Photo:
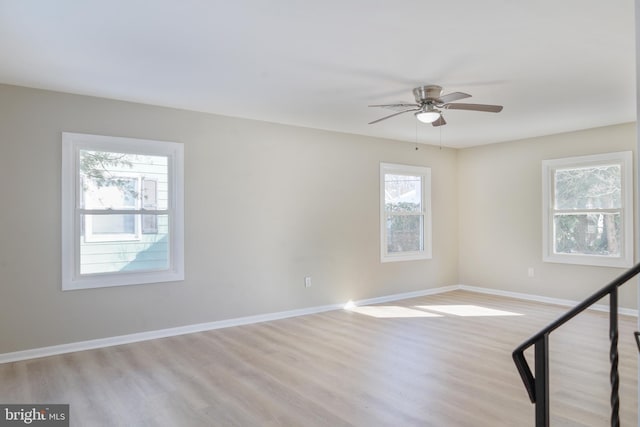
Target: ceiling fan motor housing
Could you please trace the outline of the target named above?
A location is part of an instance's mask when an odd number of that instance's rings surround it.
[[[421,105],[430,101],[431,103],[441,97],[442,91],[442,87],[437,85],[428,85],[419,87],[413,89],[413,92],[416,102]]]

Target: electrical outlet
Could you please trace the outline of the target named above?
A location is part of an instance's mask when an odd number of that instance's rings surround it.
[[[306,276],[304,279],[305,287],[307,288],[311,287],[311,276]]]
[[[534,278],[534,269],[533,267],[529,267],[528,270],[528,277],[532,278],[533,276]]]

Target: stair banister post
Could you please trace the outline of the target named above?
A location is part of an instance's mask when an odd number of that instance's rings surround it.
[[[549,400],[549,363],[548,334],[544,334],[535,344],[534,350],[535,356],[535,394],[536,398],[535,407],[535,411],[536,427],[549,427],[550,423]]]
[[[609,333],[610,339],[610,358],[611,368],[610,372],[611,394],[611,427],[619,427],[619,385],[618,362],[619,357],[618,352],[618,287],[612,289],[609,297],[610,301],[610,329]]]

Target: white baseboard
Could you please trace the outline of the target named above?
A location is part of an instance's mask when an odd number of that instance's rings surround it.
[[[345,304],[332,304],[334,305],[319,306],[301,309],[250,316],[171,328],[124,335],[52,346],[38,348],[8,353],[0,354],[0,364],[73,352],[113,346],[192,333],[230,327],[257,323],[334,310],[343,308]]]
[[[0,354],[0,364],[43,357],[137,342],[180,335],[282,319],[341,309],[346,307],[376,304],[442,293],[457,290],[461,290],[547,303],[573,307],[579,302],[535,295],[464,285],[447,286],[354,301],[350,301],[345,304],[333,304],[264,314],[170,328],[78,342],[31,349]],[[620,308],[619,313],[625,315],[638,316],[638,310]],[[592,309],[602,311],[608,311],[608,305],[594,305]]]
[[[561,299],[529,294],[508,291],[496,289],[487,288],[465,285],[457,285],[457,289],[473,292],[493,295],[513,298],[564,306],[573,307],[580,303],[580,301]],[[638,317],[638,310],[626,308],[618,308],[618,314]],[[609,312],[609,306],[605,304],[595,304],[588,309],[591,309],[597,311]]]

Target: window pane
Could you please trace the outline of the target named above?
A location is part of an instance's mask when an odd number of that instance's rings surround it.
[[[620,256],[620,251],[622,246],[620,214],[592,213],[588,214],[555,214],[554,219],[554,253],[579,254],[610,256]]]
[[[157,219],[157,215],[142,215],[141,224],[141,229],[142,233],[147,234],[153,234],[158,232]]]
[[[422,176],[417,176],[401,175],[385,174],[385,209],[390,212],[422,212]]]
[[[84,208],[89,209],[137,209],[136,200],[138,192],[138,184],[136,178],[115,177],[106,178],[101,182],[91,179],[82,181],[82,196],[81,201]]]
[[[92,234],[97,235],[135,234],[136,230],[135,223],[135,219],[136,215],[93,215],[91,218]]]
[[[141,234],[134,240],[113,240],[103,239],[92,241],[82,238],[80,244],[80,274],[88,274],[137,271],[144,270],[164,270],[169,269],[169,252],[168,215],[153,215],[157,226],[157,234]],[[122,217],[127,217],[137,225],[141,220],[142,215],[83,215],[84,223],[93,223],[94,233],[96,221],[100,222],[116,224],[122,221]]]
[[[621,207],[621,165],[604,165],[590,167],[566,169],[559,169],[555,171],[555,209],[608,209]]]
[[[168,206],[167,188],[168,172],[168,157],[162,156],[141,155],[102,151],[80,150],[80,177],[81,183],[80,196],[80,207],[87,209],[139,209],[143,207],[150,209],[166,210]]]
[[[387,252],[392,253],[423,251],[423,243],[422,239],[423,233],[423,215],[404,215],[400,216],[387,216]]]

